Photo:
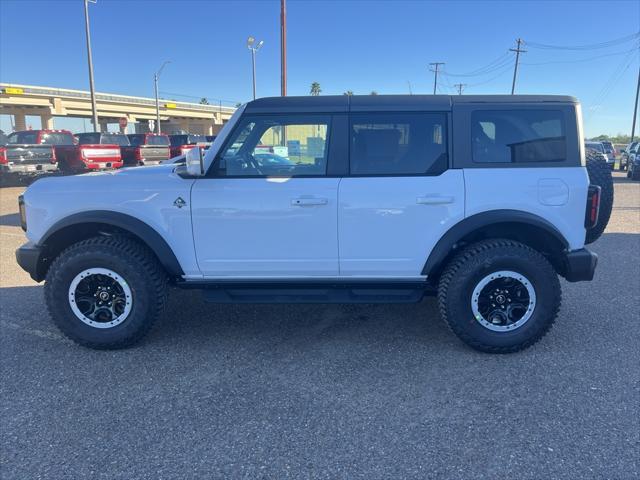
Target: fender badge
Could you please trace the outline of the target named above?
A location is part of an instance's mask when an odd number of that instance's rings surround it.
[[[178,197],[173,203],[175,207],[181,208],[185,206],[186,206],[186,202],[182,197]]]

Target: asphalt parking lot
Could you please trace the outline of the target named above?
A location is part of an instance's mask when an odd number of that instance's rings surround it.
[[[66,340],[48,320],[41,287],[16,265],[13,252],[25,239],[18,223],[16,199],[22,188],[0,188],[0,341],[1,383],[0,477],[4,479],[51,478],[347,478],[540,479],[549,478],[640,479],[640,186],[615,173],[615,208],[606,233],[592,247],[601,258],[594,282],[563,285],[563,305],[556,326],[539,344],[521,353],[501,357],[474,352],[460,343],[439,319],[432,297],[416,305],[215,305],[204,303],[197,292],[173,291],[166,315],[141,345],[125,351],[102,352],[83,349]]]

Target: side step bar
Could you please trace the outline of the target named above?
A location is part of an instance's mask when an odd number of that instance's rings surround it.
[[[196,289],[202,289],[205,301],[215,303],[417,303],[426,295],[435,295],[435,289],[425,281],[393,281],[389,280],[371,281],[326,281],[308,280],[294,281],[290,280],[240,281],[214,280],[216,281],[192,281],[180,282],[177,286],[181,288]]]

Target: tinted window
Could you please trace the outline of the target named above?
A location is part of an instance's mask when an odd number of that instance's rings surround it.
[[[147,136],[146,143],[148,145],[164,146],[168,146],[170,144],[169,139],[167,136],[163,135],[149,135],[151,136]]]
[[[585,144],[587,148],[594,150],[600,153],[605,153],[604,147],[601,143],[593,142],[588,142]]]
[[[325,174],[327,162],[327,138],[330,122],[329,117],[312,115],[308,116],[284,115],[280,116],[269,116],[247,117],[239,124],[226,146],[218,165],[218,175],[223,176],[316,176]]]
[[[471,126],[473,149],[473,161],[480,163],[509,163],[565,161],[567,156],[566,149],[565,124],[563,112],[551,110],[540,110],[528,109],[523,110],[473,111],[471,118]]]
[[[437,113],[378,113],[373,114],[352,114],[351,121],[350,171],[352,175],[422,175],[443,173],[447,166],[446,114]]]
[[[76,135],[79,141],[79,144],[97,144],[99,143],[100,135],[99,133],[86,133],[84,134],[80,134]]]
[[[52,133],[42,133],[40,144],[59,145],[74,145],[73,136],[69,133],[65,133],[56,132]]]
[[[8,143],[13,144],[35,144],[37,139],[37,134],[34,132],[17,132],[10,135],[8,139]]]
[[[131,145],[134,146],[138,146],[144,144],[144,135],[140,134],[130,134],[132,135],[127,135]]]
[[[129,141],[126,135],[120,134],[103,134],[101,138],[101,142],[99,143],[106,144],[113,144],[121,146],[129,146]]]
[[[171,135],[169,136],[170,140],[170,145],[175,146],[185,145],[187,142],[188,135]]]

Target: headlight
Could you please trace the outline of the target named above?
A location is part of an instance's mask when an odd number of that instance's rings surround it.
[[[19,211],[21,226],[21,227],[26,233],[27,229],[26,208],[24,203],[24,199],[23,195],[18,196]]]

